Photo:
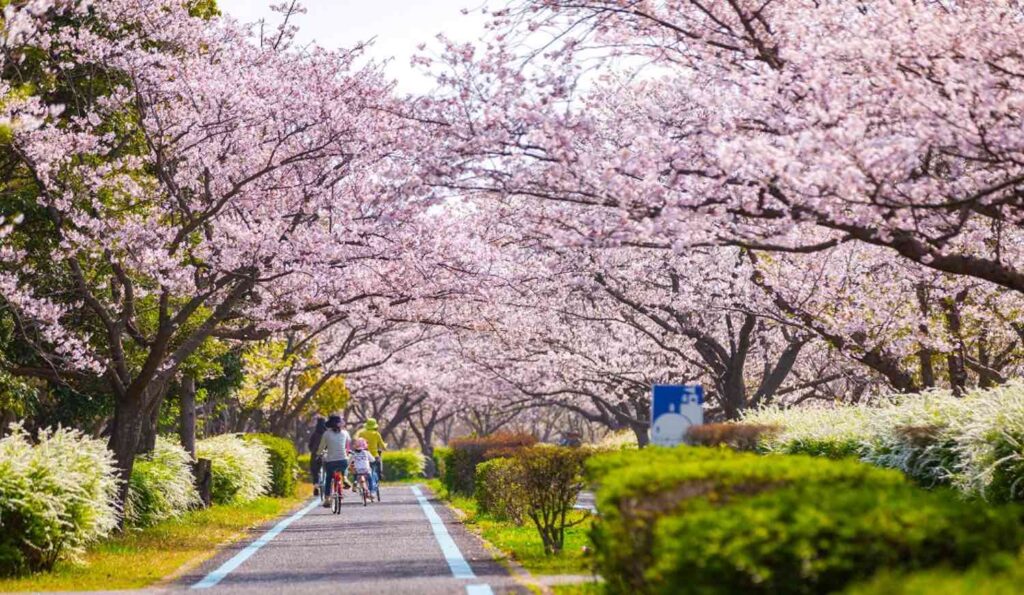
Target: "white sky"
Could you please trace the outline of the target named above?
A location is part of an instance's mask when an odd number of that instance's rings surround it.
[[[399,90],[405,92],[422,92],[431,89],[431,82],[409,66],[409,58],[417,52],[416,45],[426,42],[430,48],[436,35],[442,32],[456,41],[474,41],[483,34],[485,19],[478,10],[484,0],[303,0],[307,12],[295,21],[300,28],[299,42],[315,41],[326,48],[350,47],[358,42],[376,38],[369,54],[377,60],[392,58],[387,72],[397,80]],[[221,10],[244,22],[254,22],[264,18],[275,25],[279,22],[279,15],[268,10],[272,0],[217,0]],[[464,15],[460,12],[464,8],[470,9],[470,14]]]

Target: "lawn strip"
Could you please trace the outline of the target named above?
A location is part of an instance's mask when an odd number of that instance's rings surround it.
[[[191,512],[178,519],[166,521],[145,529],[136,530],[101,541],[90,547],[79,563],[62,561],[51,571],[18,578],[0,579],[0,592],[33,591],[78,591],[134,589],[150,586],[168,577],[178,576],[182,569],[191,568],[214,555],[220,548],[245,536],[248,530],[284,514],[309,498],[312,489],[303,483],[293,498],[261,498],[250,503],[215,506],[209,509]]]
[[[448,494],[438,480],[429,480],[424,483],[440,498],[446,501],[458,513],[464,524],[500,551],[534,575],[590,574],[588,561],[583,552],[583,546],[589,546],[588,534],[590,521],[566,529],[564,550],[560,555],[552,556],[546,555],[539,535],[530,521],[518,526],[510,521],[496,519],[486,514],[479,513],[474,499],[462,496]],[[573,514],[589,514],[582,511]]]

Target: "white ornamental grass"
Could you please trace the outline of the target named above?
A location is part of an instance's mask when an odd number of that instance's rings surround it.
[[[964,402],[949,391],[936,390],[919,394],[894,396],[891,401],[867,410],[866,427],[868,439],[862,451],[862,460],[878,466],[898,469],[926,485],[936,485],[950,480],[956,471],[957,454],[954,448],[954,433],[951,427],[952,420],[963,417]]]
[[[272,479],[269,452],[260,442],[254,440],[248,441],[234,434],[225,434],[201,440],[197,444],[197,457],[211,459],[212,489],[212,499],[217,503],[245,502],[253,500],[267,493],[271,485]]]
[[[952,420],[951,424],[960,461],[955,484],[964,491],[996,501],[1019,500],[1024,499],[1024,382],[1017,380],[995,388],[973,391],[963,399],[963,414]]]
[[[163,520],[177,517],[200,503],[194,483],[191,468],[191,455],[173,438],[158,437],[153,451],[136,459],[129,484],[129,489],[124,512],[127,523],[137,527],[149,526]]]
[[[118,516],[116,501],[118,482],[113,456],[102,441],[84,435],[76,430],[62,428],[42,430],[35,445],[20,426],[13,426],[11,434],[0,440],[0,552],[0,572],[11,573],[48,569],[60,558],[75,558],[87,543],[107,535],[117,526]]]
[[[637,435],[631,430],[625,430],[608,434],[599,441],[597,445],[599,449],[619,450],[630,449],[634,449],[638,448]]]
[[[745,423],[775,426],[779,431],[766,433],[761,442],[761,447],[770,452],[818,452],[823,445],[834,452],[845,450],[859,450],[870,438],[868,422],[870,412],[868,407],[839,405],[826,407],[814,406],[787,408],[776,405],[772,405],[746,412],[741,420]]]

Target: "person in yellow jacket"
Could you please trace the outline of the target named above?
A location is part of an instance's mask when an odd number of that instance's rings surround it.
[[[376,485],[382,477],[382,469],[381,460],[382,452],[388,448],[380,433],[377,420],[373,418],[368,418],[365,422],[363,427],[355,435],[356,439],[363,438],[366,442],[368,451],[374,457],[373,468],[374,473],[373,484]]]

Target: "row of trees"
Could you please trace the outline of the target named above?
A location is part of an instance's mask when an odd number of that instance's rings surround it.
[[[629,1],[517,1],[494,12],[487,39],[473,47],[444,42],[436,56],[415,59],[437,75],[438,89],[425,97],[400,97],[360,47],[336,51],[294,45],[296,2],[281,4],[279,24],[243,25],[220,15],[209,1],[15,2],[4,15],[1,214],[7,222],[0,263],[3,410],[8,418],[73,421],[108,437],[124,477],[161,429],[179,421],[187,445],[198,415],[207,432],[258,428],[297,437],[311,413],[345,409],[351,421],[377,416],[389,438],[430,448],[456,431],[488,433],[504,427],[629,430],[645,442],[652,382],[704,382],[710,417],[730,419],[764,403],[864,399],[880,392],[995,385],[1020,373],[1024,328],[1021,324],[1022,65],[1016,42],[1024,22],[1017,2]]]

